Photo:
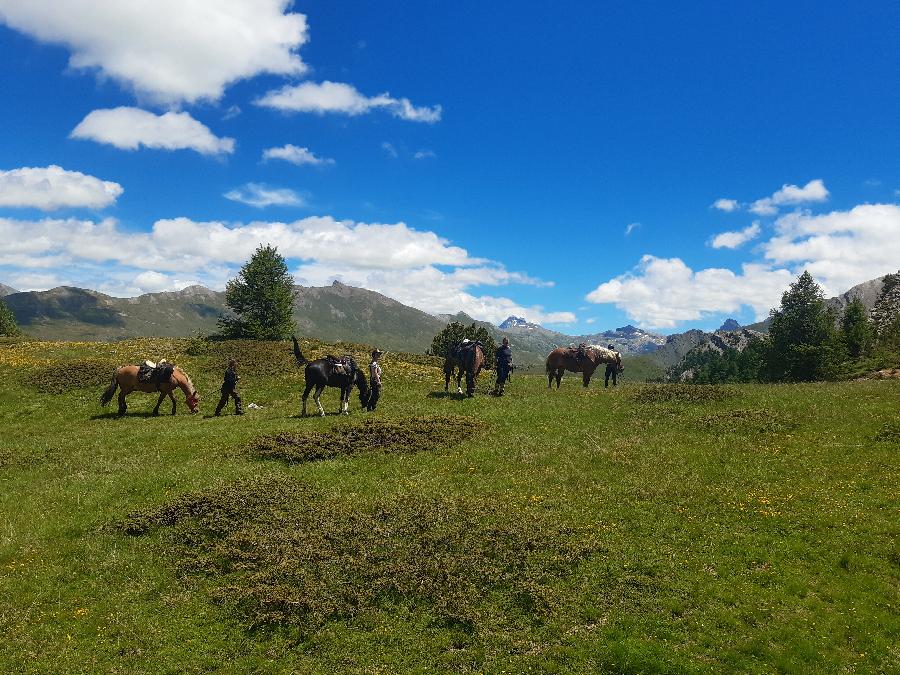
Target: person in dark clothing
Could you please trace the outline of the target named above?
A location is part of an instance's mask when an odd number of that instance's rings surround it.
[[[377,360],[383,353],[377,348],[372,351],[371,358],[371,362],[369,366],[370,378],[370,394],[367,406],[367,411],[375,411],[381,393],[382,383],[381,377],[383,372]]]
[[[231,359],[228,363],[228,367],[225,372],[223,383],[221,389],[221,396],[215,411],[215,416],[220,416],[221,412],[227,404],[230,396],[234,398],[235,406],[235,412],[238,416],[243,414],[242,404],[240,396],[236,388],[240,377],[237,373],[235,360]]]
[[[512,367],[512,354],[508,338],[504,336],[501,346],[497,348],[495,355],[495,363],[497,372],[497,376],[494,393],[498,396],[503,395],[505,384],[509,377]]]
[[[608,388],[610,377],[612,377],[613,386],[617,386],[617,373],[618,375],[617,365],[614,363],[609,363],[606,365],[605,376],[605,382],[604,386]],[[609,349],[615,351],[614,345],[610,344],[606,347]]]

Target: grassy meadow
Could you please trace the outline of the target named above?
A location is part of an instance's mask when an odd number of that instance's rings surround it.
[[[543,375],[516,375],[503,398],[487,396],[492,373],[483,373],[475,399],[444,397],[441,371],[429,357],[388,353],[383,362],[385,386],[377,413],[362,413],[354,395],[350,417],[337,416],[337,391],[322,396],[328,417],[299,418],[302,374],[293,364],[289,343],[206,343],[198,340],[144,339],[109,343],[0,342],[0,635],[0,672],[579,672],[647,673],[900,672],[900,382],[887,380],[795,385],[692,386],[639,384],[628,377],[614,390],[567,375],[560,390],[547,391]],[[190,416],[178,392],[178,416],[150,416],[156,396],[133,393],[124,419],[98,404],[114,365],[164,357],[184,367],[203,396],[200,415]],[[228,357],[238,358],[244,404],[258,404],[242,417],[211,418]],[[306,342],[303,351],[314,356],[350,348],[363,360],[366,349]]]

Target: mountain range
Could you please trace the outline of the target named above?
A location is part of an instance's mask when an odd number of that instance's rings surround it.
[[[380,293],[335,282],[326,287],[295,287],[294,319],[300,334],[332,342],[343,341],[376,345],[387,350],[420,353],[429,348],[432,338],[450,321],[486,326],[498,342],[506,335],[514,345],[517,363],[538,366],[552,349],[574,343],[612,344],[626,356],[641,357],[660,368],[679,362],[689,350],[704,344],[740,346],[754,334],[768,332],[769,319],[743,328],[731,318],[717,332],[709,333],[697,329],[665,336],[630,325],[593,334],[573,336],[549,329],[512,315],[498,326],[476,320],[464,313],[453,315],[434,315],[412,308]],[[218,319],[226,310],[225,293],[193,285],[180,291],[150,293],[131,298],[117,298],[91,290],[64,286],[45,291],[20,292],[0,283],[0,294],[26,333],[40,339],[111,340],[150,335],[175,337],[216,332]],[[827,302],[836,309],[841,309],[856,296],[871,310],[881,288],[882,277],[858,285]]]

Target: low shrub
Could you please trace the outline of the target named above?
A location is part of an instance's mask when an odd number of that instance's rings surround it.
[[[334,428],[321,432],[283,433],[274,436],[268,435],[255,438],[247,448],[250,453],[263,458],[278,459],[290,462],[302,462],[329,459],[339,456],[373,452],[405,454],[431,450],[439,447],[453,445],[471,436],[485,426],[482,421],[462,416],[425,416],[394,420],[369,419],[362,423],[346,427]]]
[[[718,433],[726,433],[730,432],[741,433],[776,433],[790,431],[797,428],[798,424],[786,420],[778,413],[769,409],[740,409],[723,411],[701,417],[699,421],[701,428]]]
[[[668,384],[642,386],[636,389],[632,395],[633,400],[642,403],[660,403],[671,402],[694,403],[705,403],[722,401],[737,396],[738,392],[731,387],[716,385]]]
[[[288,624],[310,632],[330,621],[346,619],[400,603],[430,613],[438,622],[473,634],[485,625],[517,620],[537,621],[559,603],[557,580],[575,571],[578,564],[600,548],[588,533],[567,528],[538,507],[515,506],[496,497],[429,497],[405,494],[362,504],[326,496],[294,479],[280,478],[255,478],[176,499],[161,508],[132,514],[118,525],[127,534],[140,535],[165,527],[161,542],[184,575],[204,575],[212,581],[213,596],[238,614],[249,629]]]
[[[73,361],[61,361],[55,364],[34,369],[27,372],[24,376],[25,383],[42,393],[53,394],[59,394],[75,389],[95,388],[107,385],[111,382],[113,373],[120,364],[104,359],[82,359]]]

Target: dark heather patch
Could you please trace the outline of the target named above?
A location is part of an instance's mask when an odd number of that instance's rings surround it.
[[[636,401],[642,403],[663,403],[667,402],[692,403],[705,403],[721,401],[738,396],[738,392],[734,389],[726,386],[716,385],[681,384],[663,384],[657,385],[641,386],[634,391],[632,398]]]
[[[249,453],[263,458],[283,460],[289,462],[305,462],[370,452],[406,454],[431,450],[456,444],[470,437],[484,427],[485,423],[479,420],[463,416],[424,416],[395,420],[369,419],[362,423],[344,427],[334,427],[326,431],[318,432],[287,433],[257,437],[246,447]]]
[[[99,359],[82,359],[73,361],[62,361],[54,365],[28,371],[24,376],[25,384],[42,393],[53,394],[60,394],[75,389],[94,388],[108,385],[112,382],[113,373],[119,365],[107,360]]]
[[[321,494],[293,478],[256,478],[177,498],[162,507],[130,514],[117,528],[136,536],[162,528],[160,543],[181,574],[203,576],[211,581],[213,598],[233,610],[249,629],[290,625],[308,633],[331,621],[348,619],[401,604],[433,615],[438,626],[461,628],[467,633],[518,622],[538,622],[562,602],[559,580],[573,573],[583,560],[601,550],[592,533],[563,525],[543,509],[513,504],[496,497],[430,497],[408,494],[379,499],[371,503],[355,503]]]
[[[797,424],[786,420],[778,413],[769,409],[763,408],[759,409],[743,409],[729,410],[704,416],[699,419],[699,427],[716,433],[729,432],[775,433],[791,431],[797,428]]]
[[[884,422],[878,431],[874,434],[874,440],[877,442],[900,444],[900,423],[888,421],[890,422]]]

